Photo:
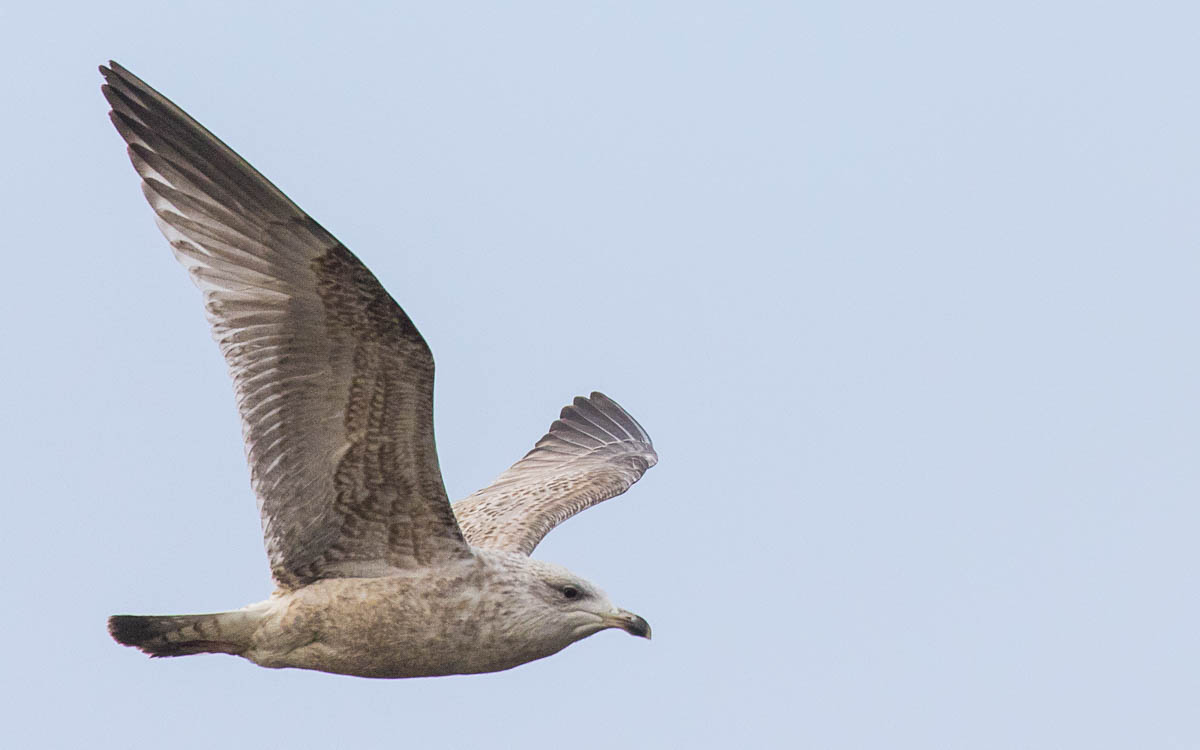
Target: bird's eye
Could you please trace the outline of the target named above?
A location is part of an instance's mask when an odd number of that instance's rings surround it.
[[[580,591],[576,587],[569,585],[562,587],[562,594],[567,599],[576,599],[580,595]]]

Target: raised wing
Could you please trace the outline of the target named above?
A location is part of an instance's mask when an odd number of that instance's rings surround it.
[[[473,546],[530,554],[545,535],[562,521],[597,503],[623,493],[658,461],[649,435],[622,407],[601,393],[593,392],[589,398],[577,397],[561,414],[533,449],[487,487],[454,504],[453,508],[466,540]]]
[[[371,576],[470,555],[446,497],[436,453],[432,420],[433,362],[430,350],[411,321],[361,262],[257,171],[183,111],[119,65],[100,68],[113,123],[128,145],[128,152],[164,235],[203,293],[208,319],[233,377],[253,485],[258,498],[272,574],[282,587],[295,587],[324,577]]]

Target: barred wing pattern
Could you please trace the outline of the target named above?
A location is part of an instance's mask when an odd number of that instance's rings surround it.
[[[256,170],[174,104],[120,66],[101,67],[112,121],[128,145],[128,152],[164,235],[203,293],[208,319],[234,380],[253,486],[258,498],[273,577],[287,589],[325,577],[371,576],[471,555],[447,499],[437,459],[432,422],[433,358],[417,328],[361,262]]]
[[[593,392],[589,398],[577,397],[562,413],[532,450],[487,487],[454,504],[453,508],[466,539],[472,546],[518,552],[529,555],[544,536],[558,524],[587,508],[624,492],[658,461],[649,435],[621,406],[601,393]]]

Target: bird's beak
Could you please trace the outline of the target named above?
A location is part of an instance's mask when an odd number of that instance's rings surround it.
[[[651,639],[651,628],[648,622],[641,617],[626,610],[619,609],[605,619],[608,627],[620,628],[632,635]]]

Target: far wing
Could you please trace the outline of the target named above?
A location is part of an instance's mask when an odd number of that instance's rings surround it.
[[[594,391],[589,398],[577,397],[572,405],[565,407],[548,432],[530,452],[487,487],[452,505],[462,532],[472,546],[530,554],[545,535],[562,521],[597,503],[623,493],[658,461],[649,435],[621,406],[602,394]]]

